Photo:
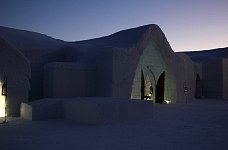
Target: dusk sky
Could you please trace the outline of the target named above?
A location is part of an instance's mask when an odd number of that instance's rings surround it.
[[[9,27],[37,32],[45,34],[55,38],[67,41],[76,41],[104,36],[123,30],[148,24],[158,24],[165,34],[170,44],[174,51],[195,50],[212,49],[222,47],[228,47],[228,0],[61,0],[0,0],[0,26],[4,26]]]

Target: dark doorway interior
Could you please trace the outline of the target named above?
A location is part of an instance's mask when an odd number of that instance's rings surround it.
[[[156,103],[163,103],[164,101],[164,90],[165,76],[165,72],[163,72],[159,77],[158,82],[157,80],[156,91],[156,98],[155,99]]]

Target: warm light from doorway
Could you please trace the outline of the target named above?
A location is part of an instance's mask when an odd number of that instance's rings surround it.
[[[5,95],[4,97],[1,93],[0,96],[0,117],[5,117],[5,104],[6,106],[5,101]],[[0,91],[2,91],[2,84],[0,81]]]

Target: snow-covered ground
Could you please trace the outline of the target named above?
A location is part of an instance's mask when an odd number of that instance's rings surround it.
[[[176,104],[164,105],[156,104],[154,107],[154,115],[153,119],[122,123],[109,125],[95,126],[82,125],[72,122],[60,120],[36,121],[32,122],[20,120],[19,118],[13,118],[6,124],[0,124],[0,150],[81,150],[153,150],[151,149],[160,150],[228,150],[228,101],[216,100],[203,100],[199,101],[195,101],[188,104]]]

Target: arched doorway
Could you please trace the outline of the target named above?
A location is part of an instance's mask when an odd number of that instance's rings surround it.
[[[145,91],[144,89],[145,94],[144,99],[147,100],[151,100],[152,99],[153,89],[152,82],[149,76],[147,74],[145,81]]]
[[[155,99],[156,103],[162,103],[164,100],[164,89],[165,83],[164,85],[165,81],[165,70],[159,77],[157,82],[156,89],[156,98]]]
[[[176,97],[176,86],[175,77],[173,71],[172,64],[169,63],[169,57],[167,57],[166,52],[163,52],[163,50],[153,46],[156,46],[150,42],[151,45],[146,48],[141,56],[136,68],[132,83],[131,90],[131,99],[144,99],[144,97],[142,96],[150,96],[150,98],[148,97],[150,99],[155,101],[156,103],[163,102],[166,100],[174,102]],[[140,71],[143,71],[144,81],[143,79],[144,83],[142,87],[142,72]],[[148,94],[145,93],[149,93],[146,91],[153,91]],[[148,75],[149,80],[146,79]],[[151,81],[147,83],[146,85],[147,81]],[[143,94],[142,93],[143,90]]]

